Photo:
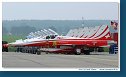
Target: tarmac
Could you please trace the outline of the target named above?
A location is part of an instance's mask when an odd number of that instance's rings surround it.
[[[85,54],[79,55],[73,55],[57,54],[45,54],[44,52],[40,55],[26,53],[16,52],[2,52],[2,67],[5,68],[118,68],[118,54],[110,54],[106,52],[99,52],[91,53],[91,55],[83,55]]]

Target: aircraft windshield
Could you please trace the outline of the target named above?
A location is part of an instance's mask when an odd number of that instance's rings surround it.
[[[48,35],[50,36],[46,36],[46,39],[53,39],[58,35]]]

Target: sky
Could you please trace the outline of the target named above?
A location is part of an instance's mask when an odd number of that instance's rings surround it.
[[[118,3],[114,2],[115,3],[109,2],[100,3],[95,2],[90,3],[82,2],[60,2],[62,3],[56,2],[25,2],[3,2],[2,5],[2,20],[81,20],[82,18],[82,17],[86,20],[118,20]]]

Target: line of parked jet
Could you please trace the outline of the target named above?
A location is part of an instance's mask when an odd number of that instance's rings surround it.
[[[31,32],[27,37],[27,39],[23,40],[21,39],[14,42],[8,44],[11,46],[17,47],[17,50],[23,52],[28,52],[36,54],[41,54],[42,51],[48,53],[63,53],[68,54],[72,53],[76,54],[80,55],[79,54],[83,53],[87,55],[89,55],[91,51],[98,49],[96,50],[101,51],[103,51],[103,47],[109,47],[111,43],[112,44],[117,42],[113,41],[110,35],[110,33],[108,25],[100,25],[102,26],[86,27],[76,29],[72,29],[65,35],[67,36],[60,36],[58,33],[51,29],[46,30],[46,29],[40,31],[34,32],[36,33]]]

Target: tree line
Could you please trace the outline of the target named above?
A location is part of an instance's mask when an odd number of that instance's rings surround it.
[[[30,33],[31,32],[37,31],[36,30],[36,28],[35,27],[25,26],[15,26],[11,27],[10,31],[9,31],[4,27],[2,27],[2,34],[5,35],[11,34],[12,35],[20,35],[18,36],[22,35],[26,35]]]
[[[83,27],[86,26],[84,27],[89,26],[97,26],[105,24],[109,25],[110,24],[110,20],[3,20],[2,23],[2,33],[5,34],[21,35],[26,35],[31,32],[34,32],[40,30],[47,29],[51,28],[52,29],[58,33],[61,34],[66,35],[70,29],[72,29],[82,27],[82,23],[84,23]]]
[[[34,27],[26,25],[22,25],[24,26],[12,26],[10,30],[10,32],[6,27],[2,26],[2,34],[5,35],[16,35],[21,36],[19,35],[23,36],[21,35],[25,36],[29,34],[31,32],[35,32],[39,30]],[[53,26],[49,26],[49,28],[55,31],[57,31],[57,29]]]

